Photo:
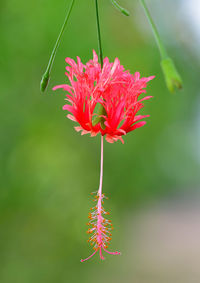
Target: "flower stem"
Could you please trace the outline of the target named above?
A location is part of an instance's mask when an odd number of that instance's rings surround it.
[[[145,13],[151,26],[157,43],[160,53],[162,60],[167,58],[168,57],[167,52],[162,42],[161,38],[151,15],[146,5],[145,0],[141,0],[141,4],[143,7],[145,11]]]
[[[102,190],[103,176],[103,137],[101,134],[101,154],[100,169],[100,180],[98,194],[100,197],[102,194]]]
[[[103,69],[103,53],[102,49],[101,34],[100,28],[99,13],[98,4],[98,0],[95,0],[96,10],[96,14],[97,30],[98,39],[99,49],[99,55],[100,59],[101,69]],[[104,120],[106,120],[102,117],[98,117],[101,115],[106,115],[106,113],[105,108],[101,105],[100,104],[98,111],[98,116],[95,122],[93,123],[97,123],[100,122],[103,130],[104,126],[105,128],[104,124]],[[102,142],[103,144],[103,141]]]
[[[63,34],[67,24],[73,7],[75,0],[72,0],[70,6],[68,10],[63,24],[57,39],[50,57],[45,73],[43,74],[40,86],[41,91],[44,92],[48,84],[49,79],[51,70],[55,57],[56,53],[58,48]]]
[[[97,29],[98,38],[99,50],[99,55],[100,59],[101,67],[103,67],[103,54],[102,49],[101,36],[100,25],[99,16],[98,1],[99,0],[95,0],[96,9],[96,13]]]
[[[101,136],[101,153],[100,170],[100,178],[98,194],[97,211],[97,240],[99,244],[100,250],[100,257],[103,261],[104,257],[103,259],[101,248],[102,244],[102,210],[102,191],[103,173],[103,136]]]
[[[181,89],[183,85],[183,83],[181,77],[178,72],[173,61],[168,55],[164,45],[159,34],[155,24],[147,7],[145,3],[145,0],[140,0],[143,7],[145,11],[145,13],[149,21],[153,31],[160,53],[161,57],[161,65],[163,72],[165,78],[166,84],[170,92],[174,92],[174,91],[176,88]]]

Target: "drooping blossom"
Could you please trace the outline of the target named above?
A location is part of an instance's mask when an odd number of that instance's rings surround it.
[[[61,88],[67,92],[66,99],[69,103],[63,106],[63,109],[71,112],[66,116],[73,121],[78,123],[80,125],[75,127],[75,131],[81,131],[81,135],[89,133],[93,136],[95,136],[99,133],[103,136],[105,135],[108,142],[112,143],[115,141],[120,140],[123,142],[122,136],[146,124],[146,121],[139,121],[150,116],[148,115],[137,115],[137,113],[143,106],[143,101],[152,97],[148,96],[138,99],[141,94],[146,93],[145,89],[148,81],[152,80],[154,76],[140,78],[140,73],[136,72],[133,76],[129,71],[125,71],[118,58],[115,59],[114,63],[110,63],[108,58],[104,59],[103,65],[102,69],[97,55],[93,50],[93,60],[91,60],[84,65],[81,61],[79,57],[77,57],[77,64],[72,58],[66,58],[66,62],[68,63],[66,74],[71,84],[64,84],[53,87],[54,90]],[[99,105],[105,111],[96,124],[95,121],[98,116],[98,109]]]
[[[96,203],[89,213],[89,220],[88,224],[89,228],[87,232],[91,235],[88,241],[94,247],[94,252],[88,258],[80,260],[83,262],[91,258],[99,251],[100,259],[104,260],[103,251],[109,254],[117,255],[121,252],[111,252],[107,250],[112,234],[111,234],[113,227],[110,220],[104,217],[110,213],[105,211],[103,205],[105,196],[102,192],[103,172],[103,139],[105,135],[107,142],[113,143],[118,140],[123,141],[122,136],[144,125],[146,122],[141,120],[150,115],[137,115],[137,113],[143,106],[143,101],[152,97],[148,96],[139,99],[140,94],[147,92],[145,90],[147,82],[154,78],[153,76],[145,78],[140,78],[140,74],[137,72],[133,75],[124,69],[116,57],[114,63],[110,63],[107,57],[104,60],[102,69],[95,51],[93,51],[93,59],[84,65],[78,56],[76,64],[73,59],[65,58],[68,65],[66,74],[71,84],[64,84],[54,87],[54,90],[61,88],[67,92],[66,99],[69,103],[62,108],[70,112],[67,117],[80,125],[75,127],[76,131],[81,131],[81,135],[89,133],[92,136],[96,136],[99,132],[101,135],[101,155],[100,178],[99,188],[94,200]]]

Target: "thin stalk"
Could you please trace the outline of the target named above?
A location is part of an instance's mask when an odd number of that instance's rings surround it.
[[[100,180],[98,194],[99,199],[98,197],[97,209],[98,213],[97,224],[98,242],[101,244],[99,248],[100,253],[100,257],[103,261],[104,259],[104,258],[102,254],[102,220],[103,219],[102,214],[102,192],[103,174],[103,136],[101,136],[101,153],[100,170]]]
[[[95,0],[96,9],[96,13],[97,29],[98,40],[99,48],[99,55],[100,59],[101,67],[103,67],[103,53],[102,49],[101,36],[100,25],[99,16],[98,1],[99,0]]]
[[[156,26],[146,5],[145,0],[141,0],[141,4],[143,7],[145,11],[145,13],[151,26],[157,43],[160,53],[162,59],[166,59],[168,57],[167,52],[163,44],[160,36]]]
[[[102,191],[103,175],[103,137],[101,134],[101,154],[100,169],[100,178],[99,187],[98,194],[100,197],[101,199]]]
[[[63,24],[57,39],[50,57],[46,70],[42,77],[41,84],[41,91],[45,91],[46,88],[48,84],[48,82],[50,75],[51,70],[55,57],[56,53],[58,48],[63,34],[68,22],[75,0],[72,0],[68,10]]]
[[[103,69],[103,53],[102,49],[101,34],[100,28],[99,13],[98,4],[98,0],[95,0],[96,12],[97,31],[98,40],[99,50],[99,54],[101,66],[101,69]],[[99,117],[100,115],[104,115],[106,114],[105,109],[102,105],[100,105],[98,110],[98,114],[97,118],[94,122],[95,125],[96,123],[100,122],[103,129],[105,128],[104,122],[104,118],[103,117]]]

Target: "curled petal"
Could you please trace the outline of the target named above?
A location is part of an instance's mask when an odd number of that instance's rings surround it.
[[[82,129],[81,135],[89,134],[90,132],[91,131],[83,130]]]
[[[106,135],[106,141],[110,143],[114,143],[114,140],[112,136],[108,135]]]
[[[76,120],[74,116],[70,114],[68,114],[67,117],[69,119],[75,122],[76,122]]]
[[[113,143],[117,141],[118,140],[120,140],[124,145],[124,141],[121,136],[116,136],[118,135],[112,136],[107,134],[106,137],[106,141],[110,143]]]
[[[134,78],[135,82],[139,80],[140,78],[140,74],[141,73],[137,72],[134,74]]]
[[[74,129],[78,132],[84,129],[80,126],[75,126]]]
[[[64,84],[60,85],[58,85],[52,88],[54,89],[52,90],[56,90],[61,88],[62,89],[69,92],[70,93],[72,93],[72,87],[68,85]]]
[[[133,121],[134,123],[140,120],[151,116],[149,115],[139,115],[135,116],[135,117]]]
[[[98,57],[94,49],[93,52],[93,62],[96,64],[98,64]]]
[[[74,107],[70,105],[67,104],[63,106],[63,110],[67,110],[72,113],[74,112]]]
[[[138,101],[136,102],[140,102],[139,103],[145,100],[147,100],[153,97],[151,96],[147,96]]]
[[[135,130],[137,128],[139,128],[145,125],[146,123],[146,121],[142,121],[142,122],[137,123],[130,127],[127,131],[128,132]]]
[[[110,76],[111,74],[111,78],[117,70],[117,69],[120,64],[120,62],[118,58],[116,58],[111,69]]]
[[[150,82],[149,81],[154,79],[155,77],[156,76],[151,76],[146,78],[146,82]]]

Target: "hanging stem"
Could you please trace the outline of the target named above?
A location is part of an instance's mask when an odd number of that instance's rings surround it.
[[[96,8],[96,13],[97,29],[98,40],[99,48],[99,54],[101,66],[101,69],[103,69],[103,55],[102,48],[101,35],[100,26],[99,15],[98,4],[98,0],[95,0]],[[105,119],[103,117],[99,117],[107,114],[106,113],[105,108],[101,105],[100,104],[98,111],[98,115],[94,121],[93,122],[94,125],[100,122],[101,124],[102,129],[106,128],[105,127],[104,123]]]
[[[99,15],[98,4],[98,0],[95,0],[96,8],[96,13],[97,29],[98,38],[99,50],[99,54],[101,65],[102,68],[103,66],[103,54],[102,50],[101,35],[100,28]]]
[[[70,6],[68,10],[63,24],[57,39],[50,57],[45,73],[43,74],[40,86],[41,91],[44,92],[48,84],[49,79],[51,70],[55,57],[56,53],[58,48],[63,34],[66,27],[72,10],[75,0],[72,0]]]
[[[151,16],[151,15],[146,5],[145,0],[141,0],[141,4],[143,7],[145,11],[145,13],[151,26],[157,43],[160,53],[162,59],[166,59],[168,57],[167,52],[163,44],[160,36],[157,29],[152,17]]]
[[[103,137],[101,134],[101,154],[100,169],[100,180],[98,194],[100,197],[102,194],[102,190],[103,176]]]
[[[100,257],[103,261],[104,259],[104,257],[102,255],[102,218],[103,220],[102,213],[102,192],[103,174],[103,137],[101,134],[101,153],[100,170],[100,180],[98,194],[97,212],[98,213],[97,222],[97,233],[98,235],[97,239],[100,244],[99,251],[100,249]]]

